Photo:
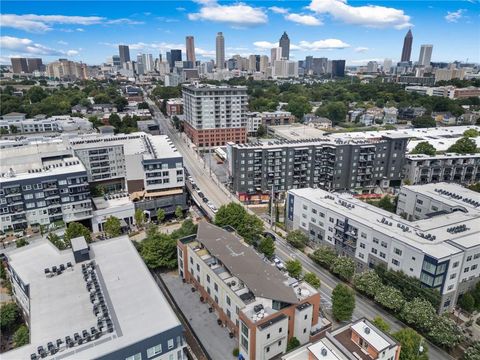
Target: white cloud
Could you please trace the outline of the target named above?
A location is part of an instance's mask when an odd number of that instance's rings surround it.
[[[142,24],[143,22],[131,20],[127,18],[115,19],[107,19],[103,17],[95,16],[76,16],[54,15],[46,15],[26,14],[22,15],[12,14],[0,14],[0,27],[6,27],[13,28],[29,32],[43,32],[52,30],[54,25],[81,25],[85,26],[101,24],[111,25],[120,24],[127,24],[129,25]],[[77,29],[77,31],[83,31],[83,29]]]
[[[455,23],[462,18],[465,11],[464,9],[459,9],[459,10],[452,12],[448,11],[447,15],[445,17],[446,22]]]
[[[186,10],[186,8],[182,7],[177,7],[176,10],[178,11],[182,11],[182,12]]]
[[[197,48],[196,46],[195,50],[195,54],[198,56],[208,58],[212,58],[216,56],[215,50],[206,50],[201,48]]]
[[[76,28],[76,31],[80,32],[84,32],[84,29],[82,28]]]
[[[8,36],[0,36],[0,47],[3,50],[9,50],[22,55],[31,55],[54,56],[73,56],[78,54],[78,51],[74,50],[70,50],[66,51],[54,49],[34,42],[30,39],[26,38],[20,38]]]
[[[310,50],[314,51],[326,49],[342,49],[350,47],[350,45],[338,39],[327,39],[323,40],[320,40],[311,42],[305,41],[300,41],[299,46],[302,50]]]
[[[275,6],[271,6],[273,7],[269,7],[269,10],[275,13],[280,14],[286,14],[288,13],[288,9]]]
[[[360,53],[364,53],[368,51],[370,49],[367,47],[358,47],[354,49],[355,52]]]
[[[384,59],[378,58],[371,58],[369,59],[363,59],[351,60],[347,60],[347,64],[350,65],[365,65],[369,63],[367,62],[373,61],[378,63],[381,64],[383,63]]]
[[[323,24],[319,19],[311,15],[307,15],[299,14],[292,13],[285,16],[285,19],[294,22],[309,26],[318,26]]]
[[[267,23],[268,18],[263,9],[250,6],[243,3],[236,3],[232,5],[219,5],[217,2],[208,0],[209,1],[196,1],[202,4],[202,5],[198,13],[192,13],[187,15],[190,20],[203,20],[224,23],[226,23],[236,27],[257,25]]]
[[[308,8],[318,14],[329,14],[335,19],[350,24],[359,25],[377,28],[385,28],[392,27],[397,29],[401,29],[412,26],[410,22],[410,16],[406,15],[403,10],[381,6],[374,5],[356,6],[347,5],[347,0],[312,0]]]
[[[325,39],[311,42],[307,41],[301,41],[297,44],[290,44],[290,50],[297,51],[314,51],[334,49],[342,49],[350,47],[350,45],[338,39]],[[279,46],[278,43],[271,42],[265,41],[257,41],[252,44],[260,51],[267,50]]]
[[[56,42],[59,44],[62,45],[68,45],[68,42],[61,40],[60,40]]]

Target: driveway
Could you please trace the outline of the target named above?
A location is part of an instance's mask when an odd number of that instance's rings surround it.
[[[236,338],[230,339],[228,329],[218,325],[215,313],[209,313],[207,304],[200,302],[198,292],[191,292],[192,285],[183,283],[176,273],[165,273],[160,275],[168,289],[204,347],[213,360],[224,360],[233,359],[232,350],[238,346],[238,342]]]

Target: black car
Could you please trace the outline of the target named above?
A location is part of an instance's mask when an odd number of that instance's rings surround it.
[[[203,200],[202,198],[203,202],[207,203],[209,201],[208,198],[204,197],[203,196]]]
[[[199,197],[203,199],[205,196],[204,196],[203,192],[198,192]]]

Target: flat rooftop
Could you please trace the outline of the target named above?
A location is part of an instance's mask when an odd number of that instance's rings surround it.
[[[132,244],[127,235],[116,238],[90,244],[90,260],[94,260],[97,275],[114,327],[114,332],[105,334],[98,339],[63,350],[55,355],[56,358],[91,359],[107,354],[180,325],[179,321]],[[60,251],[47,241],[39,241],[9,253],[9,263],[24,283],[29,285],[30,297],[30,344],[2,354],[2,359],[29,359],[31,353],[36,353],[38,345],[45,348],[48,342],[54,342],[59,338],[65,341],[65,336],[73,337],[73,333],[81,333],[84,329],[88,331],[97,324],[97,319],[92,310],[92,306],[82,273],[82,264],[90,262],[76,263],[71,249]],[[47,278],[43,269],[68,263],[73,263],[73,269],[68,269],[61,274]]]
[[[269,130],[273,132],[275,136],[279,137],[286,140],[291,140],[312,139],[324,137],[326,132],[311,126],[296,123],[291,125],[281,125],[269,127]]]
[[[469,247],[480,246],[478,240],[480,236],[480,208],[471,208],[467,213],[457,212],[435,216],[428,219],[413,221],[407,221],[400,216],[386,211],[355,198],[350,193],[330,193],[322,189],[305,188],[289,190],[291,193],[351,219],[355,222],[350,222],[355,227],[355,223],[367,225],[374,230],[392,237],[402,242],[406,245],[416,248],[438,259],[461,252],[461,247]],[[459,233],[450,233],[448,228],[462,224],[466,225],[467,230]],[[480,202],[480,194],[465,189],[470,196]],[[442,188],[441,184],[431,184],[431,187],[435,186]],[[427,233],[431,235],[430,239],[426,238]]]

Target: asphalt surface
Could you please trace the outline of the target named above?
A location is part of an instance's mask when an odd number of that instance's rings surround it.
[[[165,118],[156,105],[150,99],[149,102],[155,113],[155,118],[163,132],[170,137],[172,141],[183,156],[184,160],[184,164],[198,186],[208,199],[214,203],[218,208],[222,205],[233,201],[239,203],[241,203],[237,198],[229,193],[222,185],[217,182],[215,176],[210,173],[200,157],[188,146],[188,142],[178,133],[172,127],[169,119]],[[321,267],[313,262],[307,255],[300,251],[291,247],[283,238],[277,236],[276,245],[276,253],[278,257],[284,261],[294,258],[299,260],[305,270],[316,274],[321,279],[321,286],[320,291],[323,303],[329,306],[332,292],[335,286],[343,282]],[[352,319],[365,318],[372,319],[377,316],[380,316],[390,325],[392,333],[407,326],[384,310],[372,301],[358,294],[356,296],[356,304]],[[441,349],[427,340],[429,358],[436,360],[452,360],[454,358]],[[206,204],[200,204],[205,209],[209,210]],[[265,221],[264,221],[266,229],[271,226]]]

